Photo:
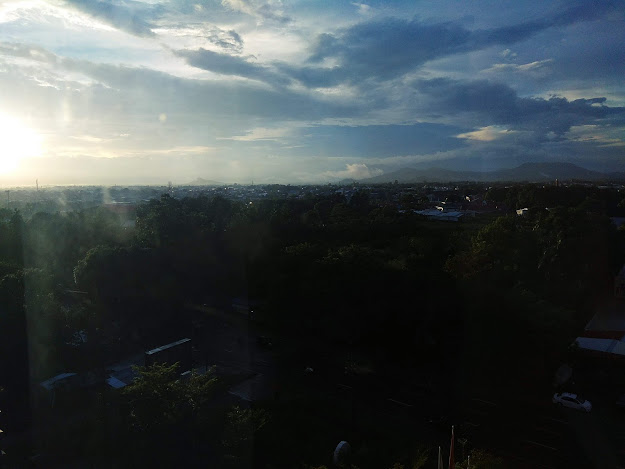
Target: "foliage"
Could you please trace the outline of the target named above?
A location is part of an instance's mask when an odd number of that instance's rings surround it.
[[[248,445],[256,432],[262,428],[268,423],[269,415],[264,409],[243,409],[238,406],[234,406],[227,414],[227,419],[223,442],[224,447],[229,451],[236,454],[239,450]]]
[[[522,217],[508,216],[499,218],[479,231],[473,238],[469,249],[458,253],[447,261],[446,269],[458,278],[478,280],[483,283],[495,285],[500,288],[524,288],[533,291],[536,295],[562,305],[575,306],[592,303],[598,294],[602,294],[617,265],[625,259],[615,259],[607,253],[616,251],[616,232],[605,216],[586,211],[582,208],[555,208],[548,211],[538,211]]]
[[[124,389],[124,394],[128,400],[130,420],[131,425],[138,430],[150,432],[157,431],[161,432],[165,429],[170,428],[198,414],[202,408],[212,397],[217,381],[212,372],[201,375],[193,372],[190,377],[184,379],[179,376],[179,364],[172,365],[160,364],[155,364],[149,367],[139,367],[134,369],[138,375],[132,384]]]
[[[276,360],[297,370],[310,365],[331,379],[360,381],[364,387],[393,383],[396,388],[409,390],[420,369],[453,370],[450,374],[427,371],[439,379],[438,388],[456,390],[454,382],[513,388],[525,393],[550,383],[553,369],[560,363],[572,339],[588,319],[597,300],[610,292],[613,277],[625,260],[625,232],[614,229],[607,215],[622,214],[622,193],[594,188],[519,185],[490,188],[485,195],[490,204],[530,210],[521,216],[498,211],[456,224],[428,221],[409,212],[426,201],[422,193],[406,189],[399,197],[392,187],[379,188],[376,201],[366,189],[293,199],[284,194],[288,187],[269,188],[267,200],[240,201],[204,196],[177,199],[168,194],[139,206],[135,234],[124,230],[115,215],[104,209],[28,214],[0,209],[0,355],[15,358],[0,362],[0,384],[13,396],[27,396],[29,372],[43,380],[60,371],[90,369],[106,364],[98,357],[124,356],[125,348],[156,342],[164,332],[189,330],[191,320],[182,313],[185,303],[204,304],[226,311],[236,297],[258,302],[266,334],[276,338]],[[342,434],[349,417],[345,405],[310,395],[293,405],[279,401],[265,405],[272,417],[258,408],[235,408],[220,417],[208,402],[215,393],[215,379],[211,374],[181,379],[175,366],[160,365],[139,371],[140,378],[122,393],[132,429],[130,441],[153,449],[167,441],[171,457],[196,445],[183,441],[190,434],[211,435],[211,443],[230,456],[224,463],[249,467],[253,453],[263,453],[264,464],[278,460],[267,433],[278,434],[292,446],[306,440],[306,461],[327,461],[316,457]],[[408,467],[426,462],[393,447],[376,458],[361,445],[359,467],[385,467],[396,458]],[[368,416],[358,430],[383,445],[378,417]],[[352,354],[376,372],[345,376],[345,362]],[[471,467],[498,467],[498,459],[476,450]],[[90,337],[89,346],[75,348],[67,344],[75,332],[84,329]],[[279,455],[285,468],[300,462],[295,451]],[[253,447],[262,441],[268,450]],[[329,420],[338,426],[328,432]]]

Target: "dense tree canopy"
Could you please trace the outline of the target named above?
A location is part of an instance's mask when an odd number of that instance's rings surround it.
[[[390,194],[373,199],[367,189],[293,199],[269,191],[269,197],[252,201],[203,196],[178,199],[167,194],[138,206],[135,230],[126,229],[115,214],[103,208],[64,213],[36,213],[25,219],[16,211],[0,210],[0,355],[16,358],[0,362],[0,384],[5,402],[27,401],[29,385],[64,371],[103,371],[112,361],[178,334],[191,334],[193,326],[183,312],[188,304],[204,304],[228,312],[234,299],[254,304],[256,323],[248,327],[274,337],[280,367],[301,370],[315,362],[316,373],[334,382],[348,380],[373,388],[410,386],[426,368],[438,393],[454,392],[456,381],[489,387],[528,392],[550,385],[554,369],[566,358],[568,345],[591,316],[598,301],[611,294],[612,279],[625,260],[625,231],[617,230],[608,217],[620,214],[618,191],[576,187],[562,188],[521,185],[489,188],[484,194],[487,202],[511,209],[528,207],[522,216],[505,210],[479,215],[456,224],[428,220],[406,208],[424,204],[424,194],[408,191],[394,202]],[[211,403],[218,387],[211,374],[181,379],[175,365],[141,369],[139,379],[124,392],[120,409],[131,441],[152,448],[164,443],[174,427],[179,435],[168,457],[175,459],[176,448],[199,452],[182,441],[192,429],[211,441],[223,464],[246,466],[254,437],[270,443],[262,428],[292,425],[298,413],[279,401],[271,409],[277,418],[268,419],[262,409],[238,409],[216,412]],[[499,467],[498,459],[476,451],[473,467]],[[291,376],[276,378],[290,385]],[[285,453],[285,465],[295,456]]]

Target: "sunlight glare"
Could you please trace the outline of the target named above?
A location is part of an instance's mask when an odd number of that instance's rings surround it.
[[[4,175],[15,171],[19,166],[23,159],[29,157],[40,156],[42,152],[42,137],[17,119],[0,113],[0,175]]]

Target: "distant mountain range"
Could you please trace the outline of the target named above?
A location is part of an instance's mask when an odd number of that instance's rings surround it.
[[[225,186],[226,184],[217,181],[202,179],[204,178],[198,178],[188,183],[182,185],[189,186]]]
[[[570,163],[549,162],[551,163],[525,163],[515,168],[481,172],[475,171],[458,171],[439,168],[432,168],[421,170],[410,168],[406,168],[370,178],[359,180],[358,183],[391,183],[396,180],[400,183],[433,182],[459,182],[463,181],[486,182],[543,182],[559,180],[564,181],[576,180],[591,181],[625,181],[625,173],[603,173],[589,170]]]

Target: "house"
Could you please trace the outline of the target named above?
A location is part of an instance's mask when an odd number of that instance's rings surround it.
[[[59,374],[40,383],[36,390],[35,394],[38,398],[37,404],[45,404],[54,407],[57,400],[57,394],[62,397],[69,391],[76,388],[80,383],[80,379],[77,373],[71,372],[67,372]]]
[[[586,337],[578,337],[575,341],[576,346],[581,350],[592,355],[603,356],[607,358],[616,358],[625,359],[625,343],[624,338],[618,339],[610,339]]]
[[[174,364],[174,363],[178,362],[180,367],[179,371],[183,372],[192,369],[192,343],[190,338],[185,338],[180,340],[161,346],[145,352],[145,366],[150,366],[156,363]]]
[[[53,391],[57,389],[69,389],[78,385],[79,383],[79,378],[77,373],[69,372],[67,373],[62,373],[40,383],[40,386],[47,391]]]
[[[587,324],[582,335],[576,339],[574,343],[580,350],[593,355],[615,358],[625,358],[625,265],[614,278],[614,297],[607,300],[597,308],[596,313]]]
[[[613,301],[601,307],[586,325],[584,332],[584,337],[597,338],[620,339],[625,336],[625,303],[618,301]]]

